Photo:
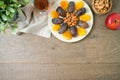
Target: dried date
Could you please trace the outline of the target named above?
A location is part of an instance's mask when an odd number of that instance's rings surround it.
[[[68,26],[66,23],[62,23],[61,25],[60,23],[60,29],[58,31],[59,34],[61,34],[65,32],[67,30]]]
[[[53,18],[52,21],[53,24],[59,24],[63,23],[63,19],[61,18]]]
[[[79,20],[78,22],[78,26],[85,28],[88,28],[89,26],[86,22],[82,21]]]
[[[56,10],[60,16],[65,17],[66,17],[66,13],[64,9],[62,7],[58,7]]]
[[[84,8],[82,8],[78,10],[75,14],[76,17],[83,15],[86,11],[86,9]]]
[[[70,3],[69,1],[68,9],[66,10],[70,13],[73,13],[75,9],[74,5],[75,7],[75,3],[71,1]]]
[[[75,26],[71,26],[73,27],[70,27],[70,32],[73,37],[76,37],[77,35],[77,28]]]

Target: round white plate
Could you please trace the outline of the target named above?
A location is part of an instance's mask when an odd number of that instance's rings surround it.
[[[64,39],[61,34],[60,34],[57,32],[52,31],[51,28],[53,24],[52,22],[52,18],[51,18],[49,13],[48,20],[48,26],[49,26],[52,33],[56,38],[62,41],[67,42],[76,42],[81,40],[87,36],[90,32],[92,28],[93,24],[93,16],[92,12],[90,8],[85,1],[83,1],[84,5],[83,7],[87,8],[86,9],[86,14],[89,14],[91,18],[88,22],[87,20],[87,22],[89,26],[86,30],[85,28],[86,32],[87,33],[83,36],[79,36],[71,38],[73,39],[68,40]],[[53,4],[55,5],[52,5],[52,7],[50,11],[51,13],[52,10],[56,10],[57,8],[60,4],[60,0],[59,1],[55,1],[57,2]],[[68,2],[72,1],[76,2],[77,1],[81,1],[79,0],[67,0]]]

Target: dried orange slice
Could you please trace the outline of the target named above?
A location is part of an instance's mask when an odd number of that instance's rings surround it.
[[[58,31],[60,27],[60,25],[58,25],[54,24],[52,27],[52,31]]]
[[[59,17],[58,13],[54,10],[52,12],[51,10],[50,16],[53,18],[55,18]]]
[[[78,36],[84,36],[86,34],[86,30],[83,28],[79,27],[78,29],[77,27]]]
[[[85,14],[79,17],[79,19],[83,21],[87,21],[90,20],[90,15],[89,14]]]
[[[64,39],[69,40],[73,37],[72,36],[70,32],[68,31],[67,31],[63,33],[62,36]]]
[[[78,10],[84,6],[82,5],[84,5],[82,1],[79,1],[75,3],[75,10]]]
[[[60,5],[64,10],[67,9],[68,5],[68,4],[67,0],[61,0]]]

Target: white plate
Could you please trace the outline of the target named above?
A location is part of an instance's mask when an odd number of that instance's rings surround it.
[[[67,42],[76,42],[81,40],[87,36],[90,32],[92,28],[93,24],[93,16],[92,12],[90,8],[85,1],[83,1],[84,5],[83,7],[87,8],[86,9],[86,13],[90,15],[91,19],[88,21],[87,22],[89,26],[90,27],[86,29],[86,34],[83,36],[79,36],[71,38],[73,39],[68,40],[64,39],[61,34],[60,34],[57,32],[52,31],[51,28],[53,24],[52,22],[52,18],[51,18],[49,13],[48,22],[48,26],[49,26],[52,33],[56,38],[62,41]],[[60,0],[59,1],[55,1],[57,2],[53,4],[55,5],[52,5],[52,9],[51,8],[50,12],[53,10],[56,10],[60,3]],[[76,2],[77,1],[81,1],[79,0],[67,0],[68,2],[72,1]]]

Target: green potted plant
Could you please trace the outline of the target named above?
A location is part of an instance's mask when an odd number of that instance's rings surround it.
[[[17,27],[15,21],[17,18],[18,13],[19,15],[19,11],[21,11],[21,7],[22,7],[29,3],[29,0],[0,0],[0,32],[6,32],[4,31],[8,28],[11,28],[13,30]]]

